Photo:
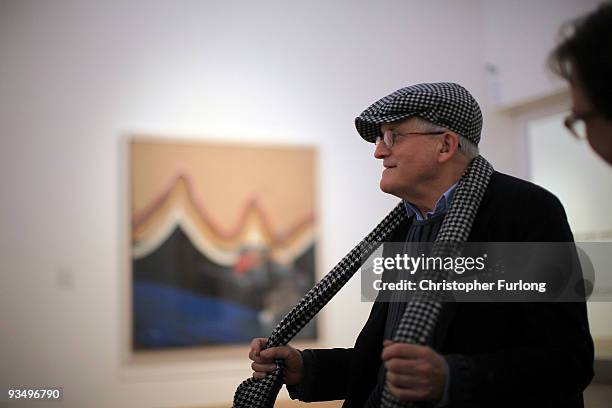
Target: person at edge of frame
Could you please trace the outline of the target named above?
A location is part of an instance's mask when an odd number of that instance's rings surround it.
[[[594,151],[609,164],[612,165],[612,2],[606,2],[590,13],[564,25],[561,30],[562,39],[549,57],[549,67],[569,82],[573,106],[570,114],[565,120],[566,127],[579,139],[586,139]]]

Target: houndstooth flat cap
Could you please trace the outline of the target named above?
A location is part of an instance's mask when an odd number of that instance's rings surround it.
[[[479,143],[482,125],[482,115],[478,103],[466,89],[455,83],[441,82],[443,83],[424,83],[402,88],[379,100],[362,112],[355,120],[355,125],[362,138],[369,142],[375,142],[376,138],[381,135],[380,127],[381,123],[387,123],[418,116],[433,123],[451,130],[477,144]]]

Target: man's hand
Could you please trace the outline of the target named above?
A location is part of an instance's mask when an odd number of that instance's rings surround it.
[[[410,344],[393,342],[386,340],[383,344],[384,348],[381,356],[387,370],[386,379],[389,391],[401,401],[437,401],[441,399],[443,392],[447,375],[444,358],[429,347]]]
[[[262,338],[256,338],[252,340],[249,357],[253,362],[250,367],[253,369],[253,378],[264,378],[266,375],[275,371],[276,367],[274,360],[280,359],[284,360],[285,366],[283,372],[283,383],[290,385],[294,385],[300,383],[303,377],[303,360],[300,352],[292,347],[288,346],[274,347],[261,351],[268,339]]]

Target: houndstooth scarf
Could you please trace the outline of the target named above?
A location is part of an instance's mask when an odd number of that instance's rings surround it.
[[[318,283],[314,286],[292,310],[282,320],[268,339],[265,348],[284,346],[310,321],[360,268],[362,259],[368,258],[384,241],[388,240],[394,231],[407,217],[404,206],[400,203]],[[433,247],[432,256],[457,256],[461,249],[459,244],[467,241],[475,217],[493,171],[492,166],[481,156],[477,156],[468,167],[460,179],[456,192]],[[423,345],[435,327],[442,307],[442,300],[439,292],[418,292],[408,304],[393,339],[395,341]],[[249,378],[240,384],[234,395],[233,408],[272,408],[282,385],[283,361],[277,360],[278,370],[262,379]],[[392,396],[385,385],[380,406],[385,408],[413,407],[413,403],[403,403]],[[447,278],[452,271],[427,271],[424,278],[438,281]]]

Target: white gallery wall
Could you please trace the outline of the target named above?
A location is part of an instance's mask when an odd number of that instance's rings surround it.
[[[125,345],[127,230],[126,135],[144,132],[169,138],[311,145],[319,150],[319,262],[321,274],[330,269],[398,201],[378,191],[381,166],[372,156],[373,146],[361,140],[352,126],[354,117],[375,100],[402,86],[427,81],[456,81],[468,88],[480,102],[486,118],[481,150],[499,171],[527,177],[527,167],[519,153],[525,145],[511,116],[499,113],[486,79],[485,8],[480,1],[425,1],[385,0],[376,2],[334,1],[289,2],[285,1],[0,1],[0,274],[0,386],[62,385],[65,407],[170,407],[228,403],[240,381],[251,375],[245,349],[233,357],[141,364],[125,363]],[[321,320],[322,346],[351,347],[371,305],[360,301],[359,282],[356,278],[327,306]]]
[[[529,166],[530,180],[554,193],[563,203],[575,241],[579,243],[590,242],[612,242],[612,214],[609,210],[609,204],[612,200],[612,170],[608,164],[592,150],[586,141],[578,140],[570,136],[562,124],[564,118],[570,112],[545,116],[527,122],[529,146]],[[612,309],[612,303],[591,301],[588,306],[591,335],[597,339],[612,339],[612,325],[609,320]],[[595,295],[600,294],[600,298],[609,299],[612,277],[610,273],[610,257],[598,257],[593,253],[590,261],[594,266]],[[610,350],[600,350],[599,354],[610,354]]]
[[[482,0],[484,28],[485,52],[487,68],[487,82],[491,96],[499,107],[516,107],[528,101],[534,101],[565,89],[565,82],[551,73],[547,68],[546,61],[548,54],[557,42],[563,23],[595,8],[601,0],[541,0],[537,1],[519,0]]]

